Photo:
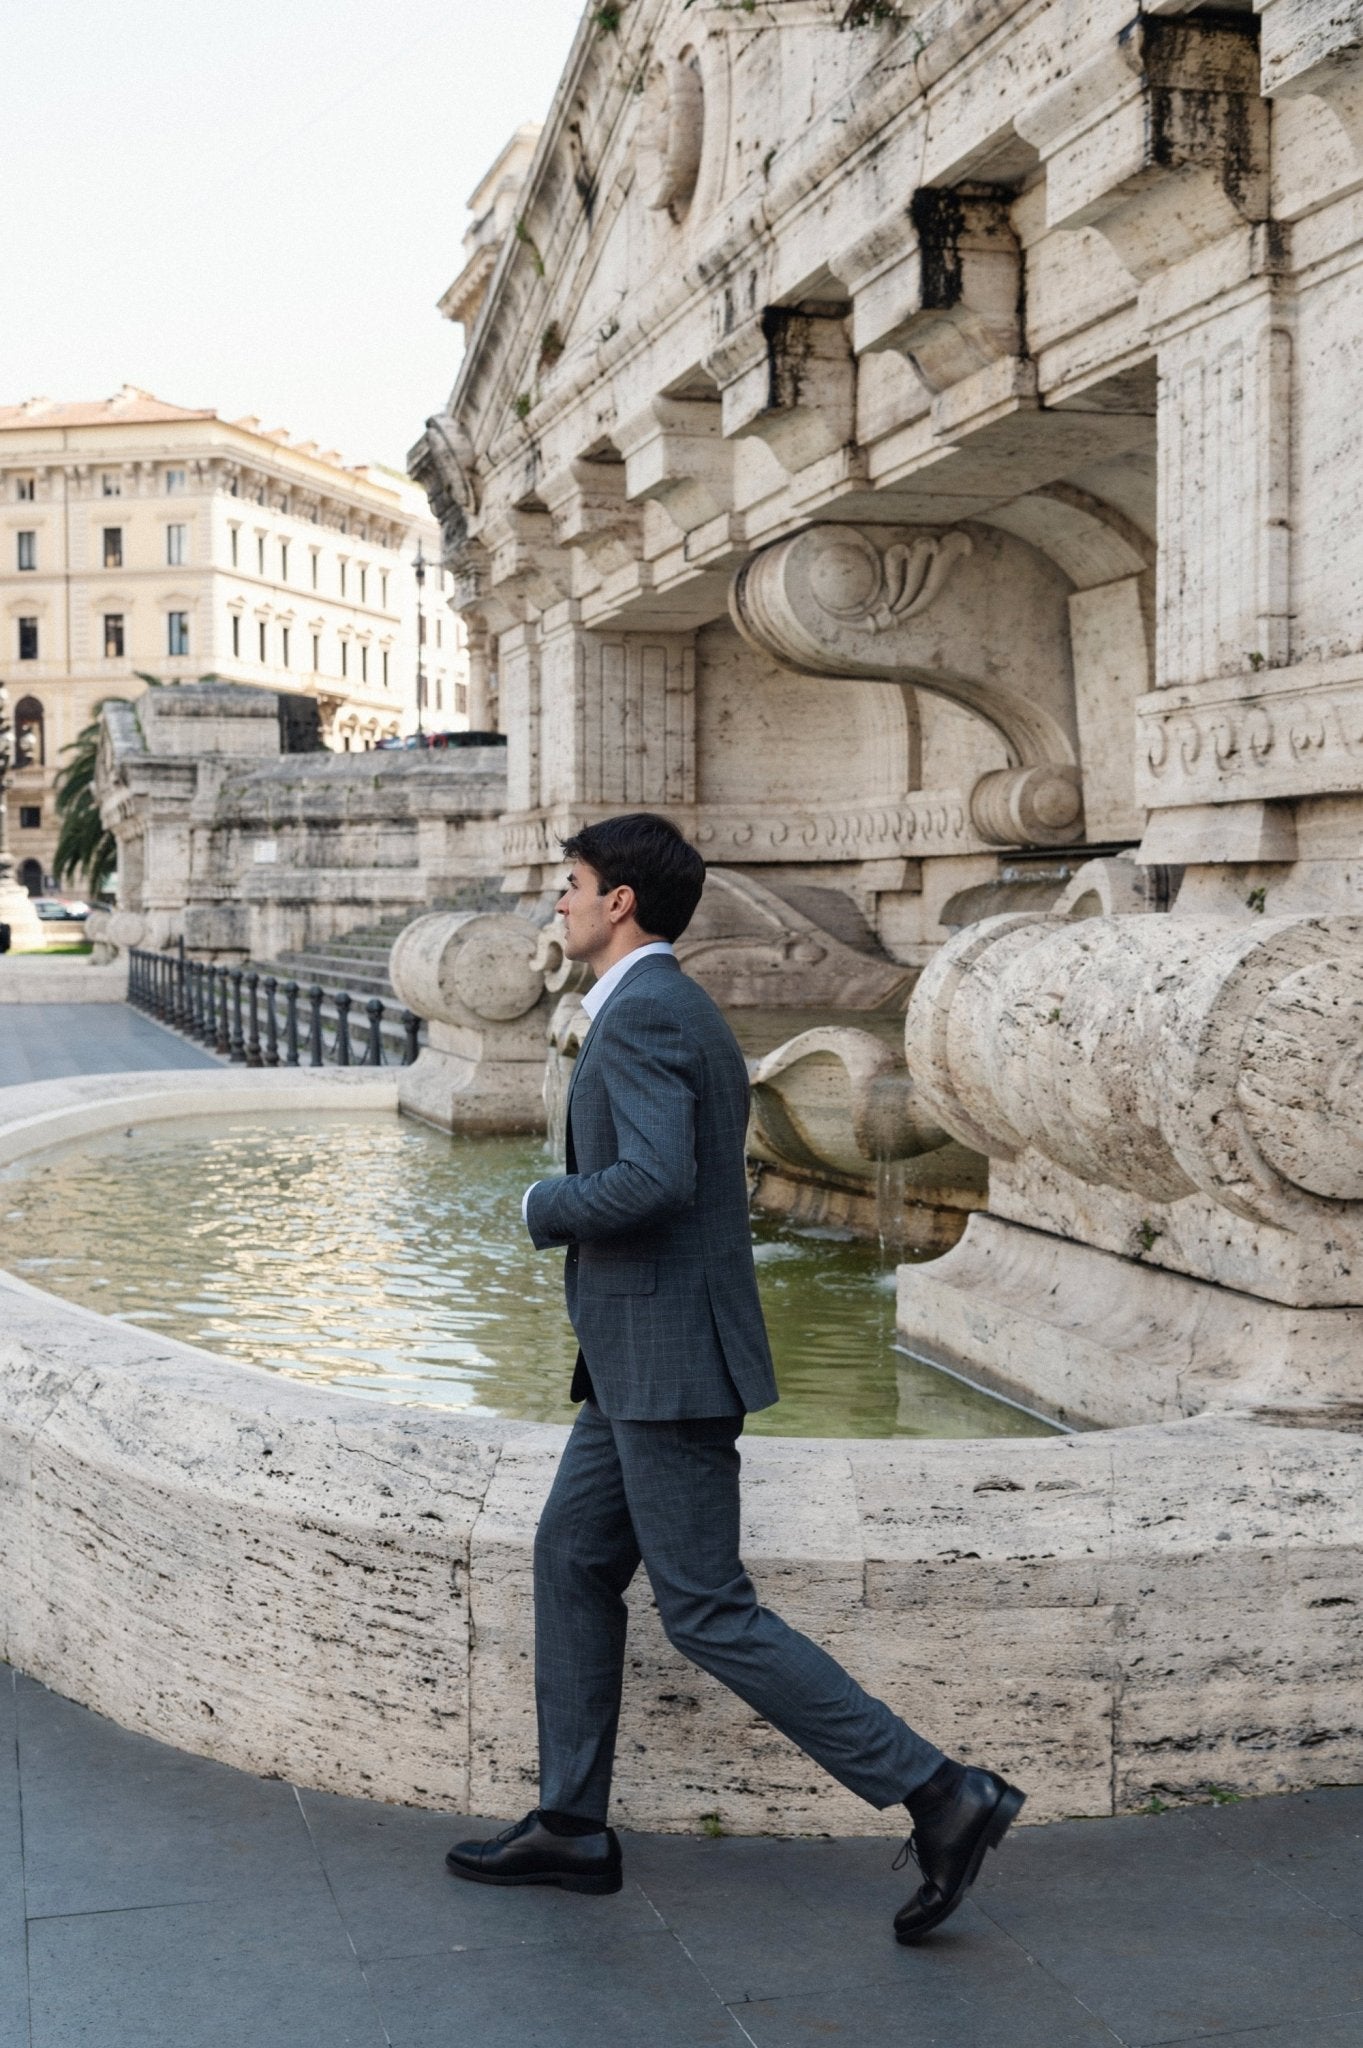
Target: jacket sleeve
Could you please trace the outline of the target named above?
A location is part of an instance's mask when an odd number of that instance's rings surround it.
[[[594,1084],[605,1089],[614,1126],[618,1157],[597,1174],[560,1176],[538,1182],[529,1194],[525,1221],[536,1247],[609,1239],[658,1223],[684,1209],[693,1197],[696,1183],[695,1128],[700,1079],[700,1056],[673,1018],[660,1005],[635,1003],[628,1008],[628,1036],[621,1028],[621,1017],[602,1017],[603,1034],[596,1050]]]

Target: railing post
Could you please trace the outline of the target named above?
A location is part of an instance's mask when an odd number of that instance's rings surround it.
[[[176,954],[172,964],[172,986],[173,1006],[171,1022],[182,1031],[186,1028],[188,1012],[187,997],[186,954],[184,936],[179,935]]]
[[[367,1066],[378,1066],[382,1064],[381,1023],[385,1006],[380,998],[370,997],[365,1006],[369,1022],[368,1036],[363,1064]]]
[[[263,983],[265,1002],[265,1037],[264,1060],[265,1065],[273,1068],[279,1065],[279,1059],[275,996],[277,985],[276,976],[265,976]]]
[[[419,1051],[419,1036],[421,1020],[417,1014],[409,1010],[404,1010],[402,1020],[405,1036],[403,1065],[415,1064]]]
[[[246,1063],[252,1067],[260,1067],[262,1063],[258,1006],[259,973],[253,969],[245,974],[248,1003],[247,1009]]]
[[[213,1046],[216,1036],[215,973],[211,965],[204,962],[201,966],[201,1039],[206,1046]]]
[[[323,991],[319,985],[314,985],[307,991],[310,1009],[309,1026],[309,1064],[313,1067],[320,1067],[323,1063],[322,1011]]]
[[[215,1051],[222,1056],[230,1056],[229,974],[229,970],[219,965],[214,970],[217,981],[218,994]]]
[[[285,1058],[286,1064],[297,1067],[300,1063],[299,1054],[298,1008],[299,986],[294,979],[285,984],[284,991],[286,1006],[286,1047]]]
[[[126,999],[130,1006],[136,1006],[136,988],[138,965],[137,950],[130,948],[128,958],[128,977]]]
[[[352,998],[348,991],[339,990],[334,999],[337,1015],[337,1026],[335,1052],[336,1064],[345,1068],[352,1064],[349,1025],[349,1014]]]
[[[243,1033],[242,995],[243,971],[238,967],[230,970],[232,1002],[232,1014],[230,1048],[230,1058],[234,1062],[245,1062],[245,1045]]]

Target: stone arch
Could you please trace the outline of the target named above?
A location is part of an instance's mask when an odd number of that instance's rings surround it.
[[[17,767],[41,767],[46,765],[46,739],[45,712],[41,700],[32,693],[21,698],[15,707],[13,718],[15,738],[15,758]]]

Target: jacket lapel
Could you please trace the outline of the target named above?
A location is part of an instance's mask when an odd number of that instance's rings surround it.
[[[574,1063],[565,1106],[565,1114],[567,1121],[567,1144],[572,1147],[571,1118],[574,1097],[585,1063],[589,1059],[600,1029],[600,1019],[593,1019]],[[623,987],[634,981],[636,975],[643,975],[652,968],[663,967],[672,972],[679,971],[675,958],[655,953],[639,963],[611,993],[607,1006],[613,1001]]]

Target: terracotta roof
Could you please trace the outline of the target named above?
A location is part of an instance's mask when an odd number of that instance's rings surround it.
[[[0,430],[42,426],[70,427],[125,422],[162,422],[174,420],[211,419],[217,417],[214,409],[188,409],[169,404],[136,387],[126,385],[108,400],[93,402],[59,402],[41,397],[31,398],[19,405],[0,407]]]

